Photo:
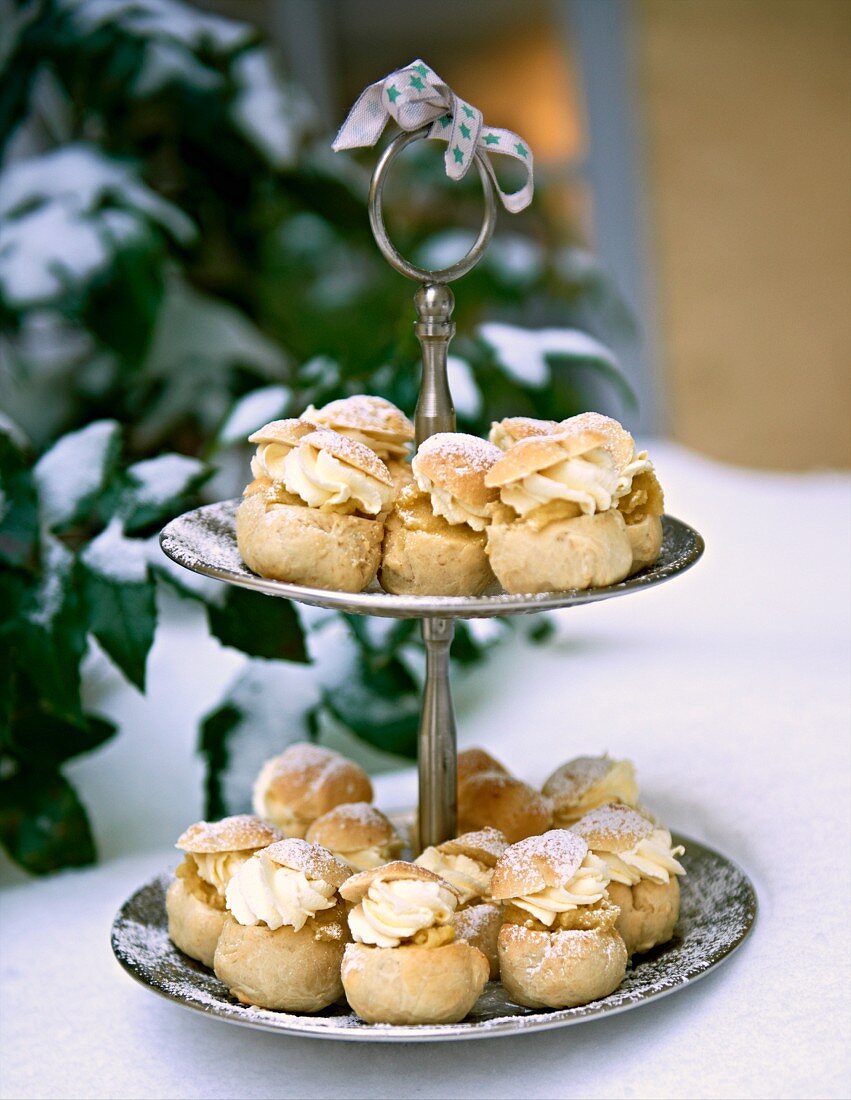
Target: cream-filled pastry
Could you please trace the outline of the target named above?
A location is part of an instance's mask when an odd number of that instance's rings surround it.
[[[571,829],[584,839],[593,853],[606,863],[610,879],[608,896],[621,910],[616,924],[630,954],[644,952],[671,939],[679,915],[680,899],[678,876],[686,873],[677,858],[685,852],[683,846],[674,846],[670,832],[637,810],[617,802],[609,802],[590,810]]]
[[[604,437],[603,447],[610,452],[617,469],[618,478],[614,496],[617,508],[623,516],[633,555],[632,573],[653,564],[658,558],[661,551],[663,534],[661,520],[664,510],[664,496],[652,463],[646,451],[636,452],[634,438],[618,421],[597,412],[586,412],[562,422],[560,429],[575,433],[590,430],[597,432]]]
[[[303,838],[312,822],[343,803],[370,802],[373,796],[372,786],[368,776],[360,766],[335,751],[306,742],[299,742],[289,746],[282,754],[265,761],[253,786],[253,807],[258,815],[271,821],[287,836]]]
[[[526,783],[507,773],[490,770],[471,773],[458,783],[457,802],[458,829],[460,833],[474,832],[490,826],[501,831],[511,844],[526,837],[544,832],[552,823],[552,813],[548,800]]]
[[[391,593],[458,596],[479,595],[495,582],[485,551],[488,506],[497,496],[484,485],[485,472],[499,459],[501,452],[490,443],[462,433],[439,433],[422,442],[412,461],[413,483],[402,490],[387,520],[379,579],[383,587]]]
[[[602,433],[588,430],[525,438],[511,447],[485,476],[486,485],[498,490],[500,503],[492,509],[492,521],[487,531],[487,551],[494,573],[506,591],[516,593],[587,588],[612,584],[625,578],[632,568],[633,555],[623,516],[615,505],[618,474],[614,459],[605,447]]]
[[[233,875],[226,890],[227,916],[214,955],[214,971],[241,1003],[294,1012],[314,1012],[328,1006],[342,995],[340,969],[345,945],[349,940],[345,906],[337,892],[351,873],[351,869],[323,848],[292,837],[273,844],[252,855]]]
[[[370,448],[384,461],[390,458],[404,458],[414,439],[414,425],[398,407],[381,397],[369,395],[355,395],[332,401],[318,409],[310,405],[302,415],[302,419],[318,426],[332,430]]]
[[[479,949],[455,938],[452,920],[458,901],[457,891],[444,880],[424,868],[399,861],[351,877],[340,891],[350,904],[349,925],[354,942],[346,948],[342,966],[342,982],[350,1005],[361,1018],[372,1023],[412,1024],[457,1022],[466,1016],[478,998],[489,976],[488,961]]]
[[[389,819],[379,810],[367,802],[340,804],[313,822],[306,832],[306,838],[309,842],[322,845],[357,871],[363,871],[379,867],[396,859],[404,845]]]
[[[187,828],[175,845],[186,854],[166,894],[169,937],[184,953],[208,966],[212,966],[216,946],[226,918],[225,894],[228,883],[237,870],[257,851],[282,838],[281,832],[258,817],[250,815],[237,815],[212,822],[200,821]]]
[[[606,802],[618,801],[633,807],[638,801],[639,793],[634,766],[630,760],[616,760],[604,754],[600,756],[581,756],[564,763],[551,774],[544,784],[542,792],[549,800],[552,807],[554,824],[561,828],[566,828],[573,824],[590,810]]]
[[[507,417],[501,421],[492,423],[489,433],[489,440],[501,450],[505,451],[522,439],[534,436],[543,436],[558,433],[560,426],[558,422],[527,417]]]
[[[366,446],[328,430],[318,429],[308,432],[282,457],[276,456],[275,469],[280,475],[262,492],[248,492],[236,512],[237,543],[244,561],[255,573],[271,578],[311,587],[359,592],[373,580],[380,562],[385,518],[395,499],[396,489],[387,466]]]
[[[472,775],[484,772],[493,772],[505,774],[509,774],[508,769],[485,750],[477,746],[473,746],[458,753],[457,760],[457,781],[459,785]]]
[[[606,863],[589,851],[587,843],[574,832],[557,828],[509,847],[497,862],[491,882],[491,895],[504,904],[504,920],[498,940],[501,981],[511,999],[526,1007],[573,1007],[608,995],[623,981],[628,957],[624,943],[615,925],[620,910],[606,898],[610,878]]]
[[[270,422],[250,435],[247,441],[256,445],[256,451],[251,460],[251,471],[254,479],[245,490],[246,495],[262,490],[267,491],[277,484],[277,493],[285,491],[283,483],[284,461],[292,449],[298,446],[301,439],[316,429],[302,420],[290,418]]]
[[[497,942],[501,921],[501,907],[490,897],[490,882],[496,862],[507,847],[507,840],[499,830],[487,827],[477,832],[464,834],[434,847],[427,847],[414,861],[417,866],[425,867],[453,886],[458,893],[458,904],[452,919],[456,940],[466,942],[482,951],[489,963],[491,980],[495,980],[499,974]]]

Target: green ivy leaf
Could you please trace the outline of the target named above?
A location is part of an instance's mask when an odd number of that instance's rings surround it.
[[[147,655],[153,643],[156,625],[155,586],[149,572],[144,540],[125,539],[118,520],[114,520],[81,554],[84,599],[87,607],[90,630],[110,657],[131,683],[144,691]]]
[[[82,722],[79,667],[86,648],[86,626],[85,609],[78,595],[76,584],[77,574],[73,555],[58,539],[48,536],[42,540],[41,552],[42,574],[38,584],[22,594],[19,610],[20,616],[12,625],[10,637],[13,658],[23,674],[40,693],[46,704],[56,714],[73,722]]]
[[[24,565],[30,562],[37,548],[38,536],[38,500],[33,479],[25,453],[26,441],[13,423],[0,414],[0,559],[10,565]]]
[[[30,700],[24,707],[18,706],[2,738],[4,749],[19,761],[36,767],[57,766],[69,759],[98,748],[117,733],[117,725],[99,716],[85,715],[83,724],[72,723],[49,713],[34,700]]]
[[[419,688],[411,673],[397,657],[382,664],[364,661],[358,662],[351,676],[332,689],[327,689],[323,694],[323,704],[333,716],[363,740],[387,752],[410,758],[416,758],[420,708]]]
[[[82,866],[94,862],[96,853],[87,815],[73,788],[59,772],[50,768],[26,766],[0,781],[0,840],[12,858],[32,874],[45,874],[68,866]]]
[[[213,819],[221,817],[227,812],[222,787],[221,779],[229,761],[229,736],[239,724],[243,716],[241,711],[230,703],[225,703],[205,717],[201,725],[199,743],[199,750],[205,759],[205,816]]]
[[[300,621],[291,601],[273,598],[231,585],[222,605],[208,604],[207,611],[211,631],[223,644],[239,649],[251,656],[301,663],[310,662]]]

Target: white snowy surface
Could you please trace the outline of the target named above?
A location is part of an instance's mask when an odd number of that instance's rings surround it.
[[[849,1095],[849,792],[849,561],[851,485],[836,474],[783,475],[726,468],[672,446],[652,448],[671,512],[694,524],[707,538],[706,557],[688,574],[647,593],[563,612],[558,643],[539,650],[510,641],[485,669],[457,685],[461,745],[484,744],[525,778],[539,783],[558,762],[577,753],[607,750],[636,760],[644,800],[676,828],[721,849],[748,870],[759,894],[760,913],[754,934],[739,954],[694,987],[616,1017],[562,1030],[468,1044],[376,1048],[257,1033],[183,1011],[130,981],[110,956],[109,927],[116,908],[139,884],[174,861],[173,839],[201,810],[201,765],[194,753],[197,717],[212,706],[245,659],[204,637],[200,612],[181,602],[181,618],[160,630],[149,667],[150,694],[144,699],[102,667],[91,701],[123,724],[119,739],[68,770],[93,812],[104,862],[97,868],[34,882],[4,863],[0,1090],[5,1097],[543,1097],[844,1097]],[[389,809],[411,803],[415,786],[410,772],[377,777],[378,802]]]

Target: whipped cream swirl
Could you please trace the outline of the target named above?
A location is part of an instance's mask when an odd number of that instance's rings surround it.
[[[459,904],[466,904],[474,898],[483,898],[489,894],[493,870],[488,868],[477,860],[462,854],[444,854],[434,847],[428,847],[413,862],[436,874],[456,888],[460,892]]]
[[[300,497],[308,506],[349,513],[357,510],[372,515],[377,515],[391,507],[395,494],[394,488],[384,484],[369,474],[341,461],[325,450],[304,441],[285,458],[283,481],[288,491]]]
[[[604,898],[610,877],[606,863],[596,855],[589,851],[578,869],[569,881],[562,886],[548,887],[535,893],[511,899],[512,904],[528,912],[546,926],[550,928],[560,913],[576,909],[583,905],[592,905]]]
[[[501,499],[521,516],[552,501],[563,501],[575,503],[584,515],[607,511],[612,506],[618,484],[618,473],[611,455],[605,449],[597,447],[580,456],[565,459],[539,472],[531,473],[515,482],[501,487]]]
[[[215,889],[220,896],[224,897],[229,883],[232,877],[253,854],[253,850],[236,852],[202,853],[190,853],[196,865],[197,873],[202,880]]]
[[[649,458],[646,450],[633,455],[632,460],[619,472],[614,497],[616,501],[629,494],[632,488],[632,481],[638,474],[654,470],[652,462]]]
[[[350,929],[356,942],[386,948],[398,947],[404,940],[410,940],[420,931],[449,922],[457,904],[456,896],[441,883],[407,879],[388,881],[376,880],[370,886],[366,896],[351,911],[348,918]]]
[[[226,905],[237,921],[244,925],[266,924],[272,931],[286,924],[298,932],[319,911],[333,908],[336,903],[334,886],[324,880],[310,878],[303,872],[279,865],[259,852],[246,862],[230,880],[226,892]]]
[[[648,836],[640,840],[633,848],[617,853],[601,852],[597,853],[607,866],[611,880],[630,886],[635,885],[644,878],[660,884],[669,883],[671,875],[685,874],[685,870],[676,858],[684,853],[685,849],[681,846],[674,847],[670,832],[661,828],[655,830]]]
[[[393,857],[391,850],[388,846],[379,844],[358,850],[350,851],[344,853],[338,852],[333,853],[352,867],[359,871],[370,870],[384,865],[390,861]]]
[[[266,477],[279,481],[283,480],[285,459],[294,447],[278,442],[270,442],[258,445],[255,455],[251,458],[250,467],[254,478]]]

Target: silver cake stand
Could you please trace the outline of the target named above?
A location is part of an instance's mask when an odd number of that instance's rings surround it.
[[[673,942],[632,964],[622,987],[608,998],[580,1008],[551,1012],[531,1012],[509,1002],[500,984],[491,982],[469,1018],[460,1024],[423,1027],[365,1025],[343,1004],[309,1017],[238,1006],[211,972],[181,954],[169,941],[163,900],[167,876],[142,887],[124,904],[113,925],[113,950],[124,967],[147,986],[184,1006],[229,1021],[286,1033],[336,1038],[397,1041],[475,1038],[561,1026],[634,1007],[688,984],[722,961],[742,942],[753,924],[757,900],[747,877],[724,856],[688,839],[681,920]],[[421,847],[438,844],[456,835],[456,731],[449,676],[449,656],[456,619],[526,614],[581,605],[641,591],[662,583],[690,568],[701,556],[705,543],[695,530],[673,517],[664,516],[661,557],[653,566],[617,584],[580,591],[560,591],[517,595],[496,591],[477,597],[402,596],[385,593],[375,584],[357,595],[290,584],[258,577],[243,564],[236,543],[234,517],[239,501],[229,500],[193,510],[170,522],[161,535],[162,549],[176,564],[203,575],[273,596],[354,614],[420,619],[427,659],[419,734],[419,778],[418,835]],[[417,443],[437,432],[455,430],[456,420],[447,378],[447,350],[455,330],[451,317],[455,301],[447,284],[469,271],[481,256],[492,235],[496,216],[494,189],[485,159],[478,153],[476,162],[484,189],[485,213],[481,230],[470,252],[452,267],[433,272],[414,266],[400,255],[386,233],[381,206],[382,190],[388,169],[403,148],[428,134],[426,129],[396,136],[382,156],[373,175],[369,204],[370,221],[379,248],[395,270],[421,283],[414,298],[417,315],[415,330],[422,347],[422,381],[415,419]]]

